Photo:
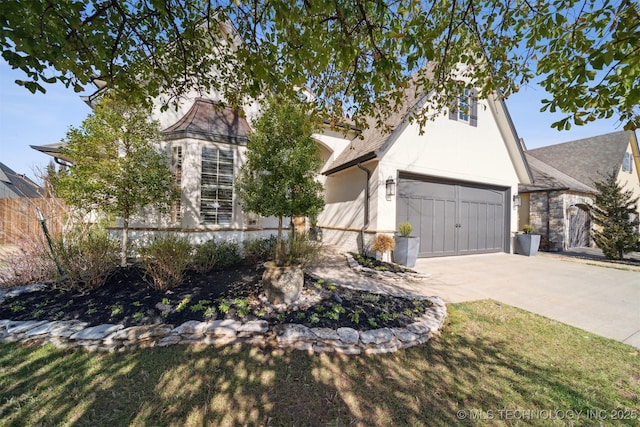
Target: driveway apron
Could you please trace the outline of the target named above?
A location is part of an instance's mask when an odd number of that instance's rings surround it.
[[[490,298],[506,304],[512,305],[585,330],[640,348],[640,271],[627,271],[567,261],[542,254],[532,257],[502,253],[441,258],[419,259],[415,267],[417,271],[432,275],[428,280],[410,285],[424,295],[437,295],[452,303]]]

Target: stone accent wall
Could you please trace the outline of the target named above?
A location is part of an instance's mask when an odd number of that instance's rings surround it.
[[[89,351],[121,352],[130,349],[181,344],[202,344],[222,346],[232,344],[245,344],[261,346],[272,345],[282,348],[290,348],[318,353],[333,352],[348,354],[374,354],[391,352],[424,343],[440,331],[447,315],[446,304],[439,297],[429,297],[434,304],[415,322],[404,328],[385,328],[361,331],[350,328],[311,328],[298,324],[284,324],[270,327],[267,321],[261,320],[242,322],[234,320],[217,320],[209,322],[189,321],[176,327],[160,324],[125,328],[117,324],[91,326],[79,321],[22,321],[0,320],[0,342],[20,342],[34,344],[51,343],[60,348],[82,348]]]
[[[534,233],[542,235],[541,249],[552,251],[562,251],[568,248],[569,219],[568,209],[571,205],[584,204],[591,206],[593,203],[593,198],[588,195],[577,193],[571,193],[557,191],[537,192],[530,193],[529,218],[529,224],[534,227]],[[544,244],[548,238],[548,244],[546,248]]]

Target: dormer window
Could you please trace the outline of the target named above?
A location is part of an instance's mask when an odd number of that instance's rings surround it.
[[[477,90],[465,88],[462,92],[456,99],[452,105],[449,112],[449,119],[465,123],[475,127],[477,126]]]
[[[625,152],[622,169],[625,172],[632,173],[632,164],[633,158],[632,153],[626,152]]]

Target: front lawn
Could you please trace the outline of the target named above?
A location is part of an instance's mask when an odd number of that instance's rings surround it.
[[[363,425],[570,425],[640,425],[640,358],[638,349],[493,301],[479,302],[449,305],[449,317],[441,335],[420,346],[386,355],[370,356],[311,355],[300,351],[265,350],[248,346],[217,348],[204,346],[157,348],[114,354],[98,354],[16,344],[0,344],[0,425],[72,425],[76,426],[117,425]]]

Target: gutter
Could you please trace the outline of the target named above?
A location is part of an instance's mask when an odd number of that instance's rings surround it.
[[[367,176],[366,181],[365,191],[364,218],[364,224],[360,231],[361,240],[362,244],[362,252],[364,255],[365,249],[365,244],[364,235],[365,231],[369,228],[370,222],[369,203],[370,205],[370,193],[369,189],[370,185],[371,171],[363,166],[360,162],[355,165],[360,169],[365,172]]]

